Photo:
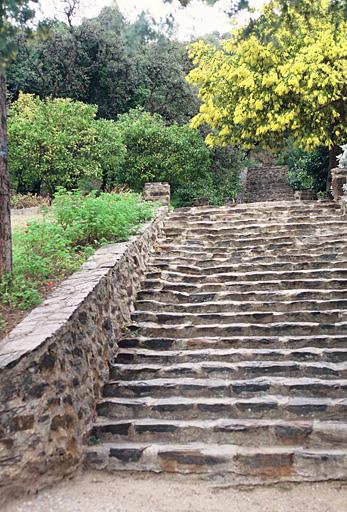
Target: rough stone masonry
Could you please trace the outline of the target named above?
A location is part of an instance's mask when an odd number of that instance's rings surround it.
[[[141,234],[125,243],[116,244],[101,248],[85,263],[81,269],[61,284],[53,294],[39,307],[35,309],[0,344],[0,504],[10,497],[28,490],[33,491],[58,480],[74,472],[81,462],[85,448],[89,429],[94,417],[96,404],[104,383],[108,379],[109,363],[117,351],[117,341],[125,324],[129,322],[135,296],[139,288],[149,256],[162,226],[168,208],[162,207],[154,221],[144,226]]]

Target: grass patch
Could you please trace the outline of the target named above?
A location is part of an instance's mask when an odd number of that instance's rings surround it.
[[[137,231],[139,225],[153,217],[154,206],[146,202],[138,194],[130,193],[119,194],[93,193],[84,197],[79,191],[67,192],[61,189],[56,195],[52,205],[50,216],[44,216],[43,220],[37,220],[27,223],[25,228],[14,232],[13,241],[13,276],[4,276],[0,284],[0,303],[8,309],[27,310],[40,303],[42,299],[52,287],[74,271],[101,245],[126,240]]]

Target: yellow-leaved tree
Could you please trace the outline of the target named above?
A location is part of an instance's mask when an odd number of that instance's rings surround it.
[[[347,28],[345,0],[271,0],[263,9],[261,16],[247,26],[233,31],[230,38],[220,43],[221,47],[217,48],[200,41],[192,45],[190,52],[195,66],[188,76],[188,80],[199,87],[201,103],[200,113],[191,121],[195,128],[206,123],[212,128],[206,140],[209,145],[238,144],[248,149],[260,144],[264,148],[278,149],[284,146],[289,136],[300,148],[310,150],[323,146],[331,149],[331,167],[336,164],[336,155],[341,152],[337,146],[347,140]]]

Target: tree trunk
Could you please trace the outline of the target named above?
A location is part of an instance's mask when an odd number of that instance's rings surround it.
[[[0,66],[0,279],[3,274],[12,272],[12,248],[11,225],[10,198],[10,187],[8,169],[8,155],[7,136],[6,113],[6,94],[5,75],[4,71]]]
[[[340,146],[335,146],[330,149],[329,160],[329,164],[327,180],[327,186],[326,190],[329,197],[331,194],[331,189],[330,191],[331,183],[331,170],[337,167],[338,163],[337,156],[341,154],[342,152]]]

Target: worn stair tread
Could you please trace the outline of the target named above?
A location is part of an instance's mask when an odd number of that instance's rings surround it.
[[[154,275],[157,276],[158,274],[163,276],[170,275],[178,277],[185,281],[187,278],[202,279],[206,280],[207,279],[240,277],[244,277],[247,282],[246,278],[257,277],[267,277],[269,281],[278,279],[272,279],[273,276],[289,280],[293,277],[299,276],[299,279],[308,276],[310,279],[317,275],[321,277],[323,271],[326,279],[331,279],[335,274],[347,275],[347,268],[342,268],[324,269],[308,269],[288,271],[286,270],[267,271],[261,272],[257,271],[249,272],[226,272],[206,275],[202,272],[199,274],[190,274],[176,270],[149,271],[145,273],[145,276],[149,278]]]
[[[292,393],[297,393],[303,396],[309,396],[313,397],[329,395],[333,397],[345,397],[347,389],[347,379],[330,378],[332,379],[301,377],[268,376],[233,379],[219,378],[196,378],[183,376],[178,379],[174,378],[164,377],[130,380],[110,380],[104,387],[103,396],[134,397],[144,396],[153,397],[188,396],[197,398],[201,397],[238,396],[242,397],[265,396],[270,393],[285,396]]]
[[[146,278],[143,285],[150,283],[151,285],[156,284],[169,289],[170,287],[174,288],[178,286],[184,291],[185,288],[188,289],[196,290],[215,287],[216,291],[220,290],[227,287],[233,287],[234,291],[238,287],[244,287],[253,288],[256,286],[261,286],[263,290],[268,286],[276,286],[288,284],[292,284],[298,287],[300,284],[301,290],[309,289],[313,284],[318,286],[326,284],[337,285],[342,288],[347,288],[347,279],[321,278],[309,279],[310,278],[302,279],[283,279],[281,280],[271,279],[260,281],[228,281],[220,283],[221,282],[193,283],[181,282],[179,283],[162,278],[156,278],[152,279]]]
[[[346,300],[346,291],[343,289],[302,289],[298,288],[283,290],[255,290],[243,292],[223,291],[205,292],[195,291],[191,293],[183,291],[172,290],[168,291],[148,288],[139,292],[138,297],[138,301],[146,300],[151,301],[156,300],[159,304],[169,300],[175,304],[201,304],[216,301],[243,303],[240,299],[244,297],[244,303],[261,302],[271,301],[277,303],[311,300],[325,301],[331,297],[331,300]],[[158,300],[159,295],[162,300]],[[178,302],[173,302],[176,298]],[[150,299],[144,297],[150,296]]]
[[[328,469],[330,478],[339,479],[345,478],[347,467],[347,450],[340,448],[306,448],[299,445],[288,446],[252,447],[233,444],[218,444],[193,442],[184,444],[152,442],[142,443],[103,443],[103,445],[86,448],[86,462],[94,469],[144,471],[203,474],[217,477],[221,482],[221,475],[224,480],[231,479],[232,485],[243,484],[275,483],[281,481],[321,480],[326,479]]]
[[[193,362],[200,359],[205,362],[212,361],[216,361],[224,363],[225,360],[234,362],[237,361],[251,361],[255,362],[258,358],[264,361],[274,360],[277,361],[298,361],[309,360],[334,362],[347,361],[347,348],[321,348],[306,346],[303,348],[294,349],[280,348],[251,348],[225,349],[215,348],[199,349],[157,350],[142,348],[120,348],[116,360],[111,366],[112,368],[120,364],[119,361],[122,360],[122,364],[132,364],[134,357],[143,364],[147,364],[147,360],[157,359],[166,360],[169,364],[173,361],[178,361],[182,359]]]
[[[261,311],[266,312],[275,312],[280,313],[298,311],[317,311],[347,310],[347,301],[345,291],[341,298],[324,300],[320,299],[309,300],[305,299],[297,300],[286,300],[270,301],[259,301],[224,300],[223,296],[218,300],[218,296],[212,300],[201,302],[171,302],[163,297],[158,296],[157,299],[140,299],[135,302],[136,311],[163,313],[179,313],[183,314],[196,312],[213,313],[238,312],[249,313]]]
[[[180,442],[236,443],[243,446],[270,446],[275,444],[287,446],[296,443],[300,443],[307,448],[346,447],[347,435],[347,424],[341,421],[326,421],[311,419],[304,420],[262,419],[230,419],[226,418],[210,419],[171,419],[137,418],[120,420],[99,416],[95,421],[91,436],[94,440],[106,442],[123,441],[127,439],[131,442],[153,441]]]
[[[136,426],[165,426],[165,425],[184,428],[189,427],[198,427],[203,429],[224,428],[229,428],[232,430],[242,429],[243,427],[262,428],[274,428],[282,427],[304,429],[311,429],[315,428],[321,430],[333,431],[334,429],[347,432],[347,425],[343,420],[339,421],[334,421],[314,419],[300,419],[294,420],[272,419],[251,419],[247,418],[233,419],[228,418],[208,419],[180,419],[176,420],[172,419],[140,418],[126,419],[113,419],[106,417],[100,416],[95,419],[94,425],[96,428],[106,426],[129,426],[130,424]]]
[[[173,325],[194,323],[196,325],[204,324],[212,322],[219,322],[222,324],[243,323],[247,322],[252,323],[272,323],[289,322],[293,319],[296,319],[296,323],[307,322],[316,322],[317,318],[322,323],[327,323],[347,319],[347,315],[346,310],[340,309],[331,309],[323,311],[301,309],[303,310],[275,311],[234,311],[212,312],[182,312],[162,311],[158,312],[138,310],[132,313],[132,318],[133,322],[156,322],[161,325]]]
[[[190,323],[162,325],[152,322],[139,322],[130,324],[128,328],[131,332],[154,337],[162,336],[166,337],[170,333],[178,337],[192,337],[211,336],[213,332],[216,336],[238,335],[252,335],[264,336],[277,333],[279,335],[306,334],[313,331],[319,334],[342,334],[347,331],[347,322],[324,323],[304,321],[298,322],[282,321],[284,322],[258,323],[253,322],[245,323],[238,322],[221,324],[217,323],[201,324],[196,324]]]
[[[240,348],[251,348],[268,347],[279,348],[288,347],[303,348],[309,345],[321,348],[324,348],[334,343],[344,347],[347,347],[347,335],[339,334],[334,334],[324,335],[320,334],[312,335],[302,335],[297,335],[275,336],[271,335],[267,336],[252,335],[244,336],[193,336],[184,338],[164,336],[160,337],[145,336],[141,335],[129,337],[123,337],[119,342],[119,346],[124,348],[137,347],[141,347],[152,348],[159,351],[174,347],[181,350],[188,348],[196,350],[202,348],[229,348],[230,346]]]
[[[347,408],[347,398],[311,397],[298,395],[293,397],[291,396],[273,395],[269,394],[261,397],[234,398],[236,397],[184,397],[180,396],[164,397],[138,397],[134,398],[130,397],[105,397],[100,400],[99,404],[110,403],[116,405],[142,405],[153,406],[168,405],[172,406],[181,405],[185,405],[189,408],[199,405],[217,405],[224,404],[228,405],[241,404],[247,407],[247,405],[270,404],[291,406],[310,405],[324,406],[335,405],[342,405]]]
[[[267,370],[273,367],[274,369],[281,368],[290,370],[294,367],[299,370],[303,370],[310,368],[316,368],[322,371],[327,370],[338,373],[347,370],[347,362],[334,363],[332,362],[308,362],[285,360],[287,361],[274,361],[265,358],[260,361],[255,361],[249,360],[238,362],[225,362],[217,360],[213,361],[206,360],[201,362],[193,362],[175,363],[171,365],[167,365],[146,363],[131,364],[127,363],[113,363],[111,367],[114,370],[124,370],[138,372],[145,370],[152,370],[158,372],[168,372],[177,370],[192,369],[196,370],[203,369],[230,369],[235,371],[250,368],[262,369]],[[250,352],[249,356],[253,355]]]
[[[132,450],[130,449],[144,450],[147,448],[155,446],[161,451],[174,451],[197,450],[203,453],[215,453],[221,456],[229,454],[233,455],[236,453],[258,453],[256,454],[278,453],[283,454],[296,451],[322,455],[328,453],[347,457],[347,449],[336,448],[326,449],[306,449],[300,446],[289,446],[285,447],[281,446],[266,447],[248,447],[236,445],[224,444],[193,443],[179,444],[151,443],[104,443],[103,446],[96,446],[88,448],[89,451],[114,449],[119,450]]]
[[[210,259],[205,261],[211,266],[197,264],[197,261],[191,259],[184,263],[179,258],[168,260],[154,259],[148,267],[148,272],[160,272],[164,271],[168,272],[189,273],[193,275],[215,275],[227,273],[249,273],[250,268],[252,273],[261,273],[259,272],[271,273],[278,271],[286,273],[291,272],[311,270],[325,272],[324,264],[321,260],[307,261],[305,265],[301,262],[291,262],[287,261],[279,262],[252,263],[240,262],[235,262],[231,263],[227,258],[223,261],[216,261],[215,266],[211,265]],[[347,260],[338,260],[330,263],[331,270],[337,270],[340,268],[346,270],[347,266]]]

